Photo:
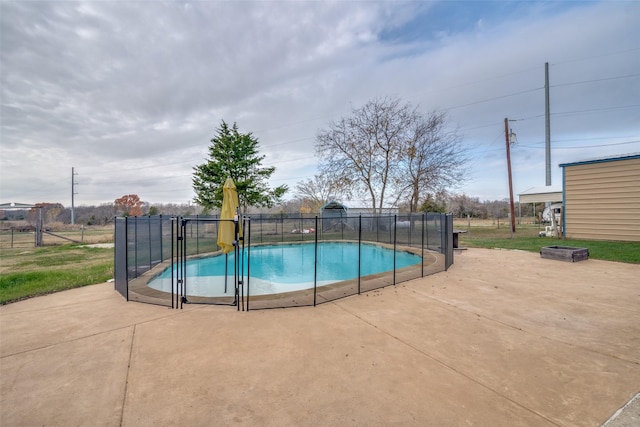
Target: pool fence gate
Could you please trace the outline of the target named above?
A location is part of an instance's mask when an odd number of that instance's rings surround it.
[[[114,276],[115,288],[126,300],[161,305],[173,308],[181,308],[186,304],[207,304],[226,305],[241,310],[311,306],[397,284],[447,270],[453,263],[453,219],[451,214],[433,213],[369,216],[345,216],[326,218],[307,215],[294,216],[283,214],[272,215],[254,214],[242,217],[235,222],[236,232],[234,251],[229,254],[223,254],[217,244],[218,229],[221,222],[233,220],[221,219],[217,216],[164,216],[116,217],[114,223]],[[308,289],[268,295],[252,294],[251,280],[252,254],[261,245],[286,245],[303,244],[314,245],[313,286]],[[357,277],[348,280],[327,284],[318,279],[319,263],[324,262],[318,256],[318,245],[328,242],[341,242],[358,245],[357,258],[349,261],[357,264]],[[225,256],[225,263],[224,282],[227,293],[222,296],[202,296],[202,284],[194,285],[197,279],[189,266],[190,260],[213,256]],[[361,247],[366,244],[379,245],[393,252],[393,264],[388,271],[362,276],[360,267],[368,261],[361,259]],[[397,268],[396,255],[401,252],[409,252],[420,256],[423,262],[407,267]],[[168,289],[160,290],[147,285],[161,274],[170,282]],[[241,228],[243,237],[237,236]],[[275,263],[285,263],[276,258]]]

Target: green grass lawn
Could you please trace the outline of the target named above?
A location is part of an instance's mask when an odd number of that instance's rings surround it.
[[[548,246],[565,246],[585,248],[589,249],[589,257],[595,259],[640,264],[640,243],[634,242],[601,241],[587,240],[560,239],[551,237],[538,237],[539,228],[535,226],[526,226],[518,227],[512,237],[508,226],[503,225],[500,229],[493,227],[467,227],[460,224],[459,229],[467,230],[466,234],[460,234],[460,245],[468,247],[515,249],[535,252],[539,252],[541,247]]]
[[[31,297],[83,286],[100,283],[113,278],[113,249],[95,248],[73,245],[64,245],[41,248],[19,249],[3,249],[0,255],[0,305]]]

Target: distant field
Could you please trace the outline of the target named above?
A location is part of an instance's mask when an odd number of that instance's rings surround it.
[[[49,228],[45,226],[45,228],[51,231],[43,233],[43,246],[61,245],[75,242],[88,244],[95,243],[108,243],[113,242],[113,237],[114,229],[112,224],[108,226],[86,226],[82,230],[79,225],[71,229],[72,225],[60,230],[56,228]],[[0,249],[22,248],[35,247],[35,232],[31,231],[4,230],[0,232]]]

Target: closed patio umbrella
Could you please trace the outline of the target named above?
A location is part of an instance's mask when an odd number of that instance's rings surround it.
[[[236,239],[236,230],[239,220],[235,215],[238,215],[239,201],[237,191],[233,179],[229,177],[225,182],[223,189],[223,200],[221,209],[217,243],[226,255],[234,250],[234,242]],[[238,226],[238,237],[242,237],[242,229]],[[238,222],[234,222],[236,218]]]

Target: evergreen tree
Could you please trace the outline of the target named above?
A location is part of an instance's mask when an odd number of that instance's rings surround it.
[[[267,181],[275,171],[275,167],[262,167],[261,164],[265,157],[258,154],[258,140],[251,133],[241,134],[235,122],[231,128],[223,120],[216,136],[212,139],[209,149],[209,158],[205,163],[194,167],[193,186],[196,196],[193,201],[208,210],[214,207],[221,207],[223,196],[223,186],[227,177],[231,177],[234,181],[237,189],[241,205],[245,213],[248,206],[270,207],[279,202],[288,189],[285,184],[270,190]]]

